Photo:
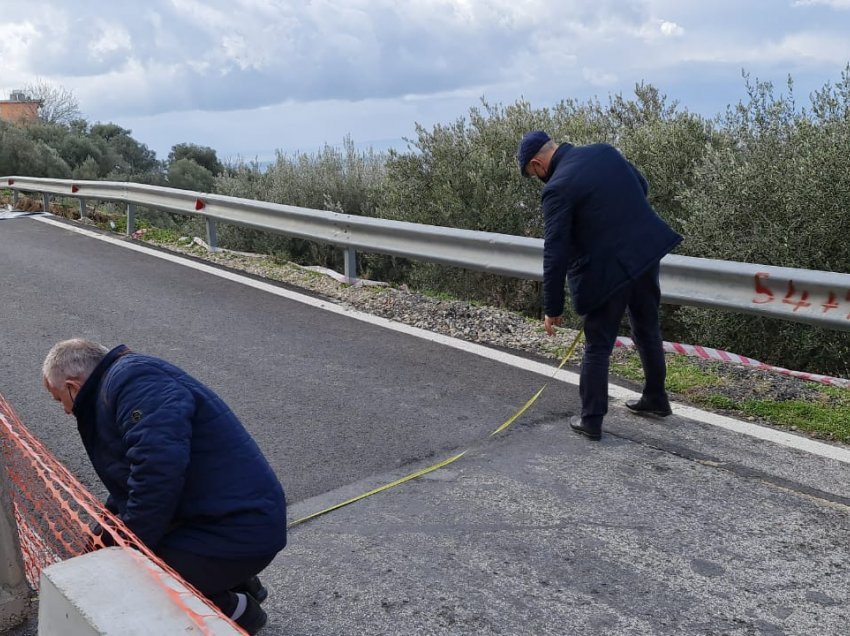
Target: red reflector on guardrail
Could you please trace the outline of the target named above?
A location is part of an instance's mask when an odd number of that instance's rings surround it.
[[[14,180],[12,179],[8,179],[8,185],[12,185],[14,184]]]
[[[195,203],[195,210],[201,210],[205,207],[205,203],[202,199],[198,198]]]
[[[79,187],[76,185],[72,185],[71,190],[72,193],[75,193],[79,191]]]

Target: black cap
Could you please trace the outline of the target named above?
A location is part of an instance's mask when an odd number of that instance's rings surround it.
[[[523,176],[527,176],[525,171],[526,167],[530,161],[551,138],[543,131],[532,131],[525,134],[520,142],[517,152],[517,158],[520,172]]]

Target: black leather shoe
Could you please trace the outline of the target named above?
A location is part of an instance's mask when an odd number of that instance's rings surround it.
[[[640,414],[647,414],[661,417],[665,417],[671,415],[672,411],[668,401],[666,399],[660,403],[654,403],[642,396],[639,400],[631,400],[626,402],[625,405],[630,411]]]
[[[266,612],[262,609],[257,601],[251,595],[245,594],[247,605],[243,613],[238,618],[234,619],[235,623],[251,636],[255,635],[265,626],[268,620]]]
[[[572,430],[592,440],[597,441],[601,440],[601,423],[594,425],[585,423],[579,416],[572,416],[569,423]]]
[[[262,584],[258,577],[255,575],[250,578],[243,583],[231,589],[231,591],[238,593],[246,593],[253,597],[260,604],[264,602],[268,596],[268,591]]]

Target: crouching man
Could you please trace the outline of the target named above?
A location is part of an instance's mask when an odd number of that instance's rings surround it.
[[[56,343],[47,355],[42,370],[45,387],[66,412],[76,417],[80,436],[95,470],[109,492],[106,504],[147,546],[251,635],[264,627],[268,617],[259,605],[268,595],[257,576],[286,544],[286,506],[283,488],[259,448],[229,407],[210,389],[175,366],[163,360],[133,352],[123,345],[111,349],[81,338]]]

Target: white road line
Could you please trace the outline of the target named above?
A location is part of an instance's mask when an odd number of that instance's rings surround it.
[[[460,350],[550,378],[553,373],[553,366],[499,351],[474,343],[461,340],[337,305],[332,303],[182,257],[178,255],[148,248],[142,245],[66,224],[55,220],[49,216],[37,216],[32,218],[41,222],[142,253],[264,291],[297,302]],[[845,463],[850,464],[850,449],[837,446],[679,404],[672,404],[673,411],[676,415],[696,421]],[[608,394],[619,402],[639,397],[638,393],[611,383]],[[555,374],[554,379],[577,386],[580,378],[576,373],[560,370]]]

